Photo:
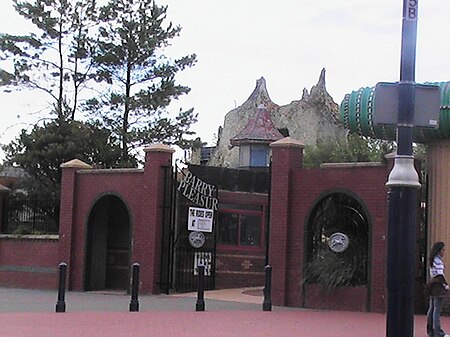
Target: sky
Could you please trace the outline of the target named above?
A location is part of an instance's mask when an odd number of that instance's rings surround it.
[[[394,82],[399,80],[402,13],[402,0],[315,0],[158,0],[159,4],[168,5],[168,20],[182,27],[181,33],[164,53],[173,58],[195,53],[198,60],[195,66],[177,74],[178,83],[191,87],[191,93],[171,103],[171,111],[185,110],[193,107],[198,114],[198,121],[192,128],[208,145],[214,145],[218,127],[223,124],[226,113],[244,103],[255,87],[257,78],[265,77],[270,98],[278,105],[284,105],[302,98],[303,87],[309,90],[318,80],[322,68],[326,68],[326,87],[334,101],[339,104],[346,94],[361,87],[373,86],[378,82]],[[450,42],[449,0],[428,0],[419,2],[416,67],[416,82],[450,81]],[[36,120],[46,102],[44,98],[36,93],[22,91],[13,93],[0,93],[0,144],[8,143],[19,134],[20,130],[27,127]],[[0,33],[25,34],[32,26],[15,13],[10,0],[0,0]]]

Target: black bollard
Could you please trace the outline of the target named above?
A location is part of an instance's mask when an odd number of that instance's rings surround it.
[[[205,267],[201,265],[200,265],[196,268],[198,268],[198,290],[196,306],[196,311],[205,311],[204,291],[204,281]]]
[[[263,307],[263,311],[270,311],[272,310],[271,291],[271,281],[272,267],[268,264],[265,268],[265,279],[264,296]]]
[[[56,306],[56,312],[65,312],[66,310],[65,295],[66,273],[67,269],[67,264],[63,262],[59,264],[59,279],[58,296],[58,300]]]
[[[139,277],[140,265],[139,263],[135,263],[133,264],[132,273],[132,280],[131,299],[129,309],[130,312],[138,312],[139,310],[139,303],[138,299],[139,289]]]

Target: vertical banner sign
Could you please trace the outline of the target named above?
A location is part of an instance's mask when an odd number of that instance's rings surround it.
[[[406,11],[405,16],[406,20],[411,21],[417,21],[418,15],[418,0],[406,0]]]

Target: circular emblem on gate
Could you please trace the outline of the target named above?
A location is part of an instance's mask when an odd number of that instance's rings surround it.
[[[189,242],[193,248],[199,248],[203,246],[205,242],[205,236],[202,232],[194,231],[189,234]]]
[[[349,239],[347,235],[343,233],[339,232],[336,232],[331,235],[328,241],[329,248],[334,252],[339,253],[343,252],[348,248],[349,244]]]

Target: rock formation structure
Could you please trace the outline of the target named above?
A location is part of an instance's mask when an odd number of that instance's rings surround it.
[[[337,141],[345,139],[347,133],[339,119],[339,107],[333,100],[326,90],[325,81],[325,69],[323,69],[317,84],[311,88],[310,92],[304,89],[302,98],[287,105],[279,106],[270,100],[264,77],[257,80],[255,89],[247,100],[240,106],[232,110],[226,114],[223,127],[219,129],[217,146],[207,165],[236,168],[239,164],[239,148],[230,143],[231,139],[242,132],[252,118],[258,118],[258,107],[264,106],[268,111],[275,127],[283,133],[308,145],[316,144],[325,141]]]

